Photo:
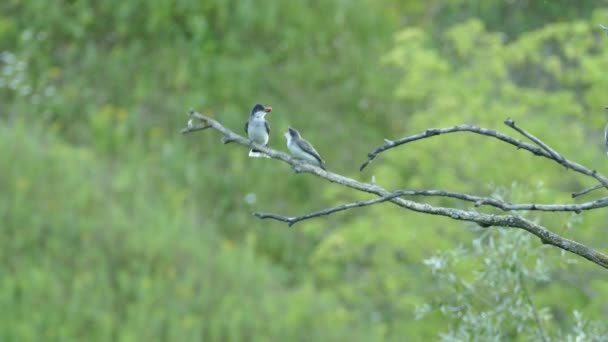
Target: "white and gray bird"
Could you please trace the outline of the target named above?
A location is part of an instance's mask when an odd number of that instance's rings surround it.
[[[296,158],[301,159],[318,166],[325,170],[325,162],[320,155],[310,143],[302,138],[300,134],[295,128],[289,127],[287,132],[285,134],[287,141],[287,146],[289,150]]]
[[[265,116],[272,111],[272,107],[266,107],[258,103],[252,109],[249,118],[245,124],[245,131],[250,139],[255,143],[263,146],[267,146],[269,140],[270,126]],[[260,151],[254,148],[249,151],[249,157],[268,157]]]

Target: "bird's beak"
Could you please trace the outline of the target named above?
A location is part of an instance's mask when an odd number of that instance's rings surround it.
[[[268,113],[272,111],[272,107],[265,107],[264,110],[264,112]]]

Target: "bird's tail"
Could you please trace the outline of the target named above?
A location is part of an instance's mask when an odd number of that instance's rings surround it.
[[[255,149],[251,149],[249,152],[249,157],[256,158],[271,158],[259,150]]]

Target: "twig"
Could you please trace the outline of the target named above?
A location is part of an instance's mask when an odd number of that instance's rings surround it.
[[[588,193],[599,189],[603,188],[605,187],[601,184],[598,184],[594,186],[580,191],[579,192],[575,192],[571,194],[572,198],[575,198]]]
[[[519,133],[525,136],[551,155],[551,159],[555,160],[567,168],[569,167],[564,157],[556,151],[530,133],[524,130],[515,124],[515,123],[511,118],[507,118],[504,122],[505,124],[515,130]]]
[[[392,193],[390,195],[365,201],[359,201],[346,204],[332,208],[329,208],[303,215],[294,217],[288,217],[276,214],[268,213],[261,213],[257,212],[252,214],[260,219],[264,219],[268,218],[288,223],[288,226],[292,227],[291,226],[300,221],[331,214],[337,212],[357,207],[361,207],[368,206],[379,203],[391,200],[393,198],[401,196],[402,194],[398,192]]]
[[[193,133],[194,132],[204,130],[210,128],[211,126],[198,125],[191,127],[182,129],[181,132],[183,134]]]
[[[181,131],[182,134],[186,134],[210,128],[211,126],[207,125],[202,119],[201,121],[201,117],[197,117],[197,113],[199,115],[201,115],[192,110],[188,113],[188,119],[187,126],[183,129]],[[194,119],[197,119],[203,123],[194,124]]]
[[[562,156],[556,151],[528,132],[517,126],[513,120],[509,118],[505,122],[506,125],[512,128],[533,141],[540,146],[551,155],[551,159],[557,162],[567,168],[572,168],[573,170],[585,175],[592,177],[599,181],[603,187],[608,188],[608,178],[606,178],[600,174],[595,170],[591,170],[577,163],[569,161]],[[591,190],[587,191],[590,192]]]
[[[484,227],[497,226],[523,229],[536,236],[544,243],[552,245],[580,256],[608,270],[608,256],[583,244],[565,238],[532,221],[516,215],[497,215],[480,213],[473,211],[435,206],[395,197],[387,200],[405,209],[417,212],[447,217],[456,220],[474,222]],[[317,166],[303,162],[293,158],[286,154],[264,146],[255,145],[255,147],[274,159],[280,160],[291,165],[295,172],[313,174],[328,181],[363,192],[374,194],[382,198],[393,194],[379,186],[360,182],[350,178],[328,171],[323,170]],[[231,141],[250,149],[251,141],[226,128],[216,121],[194,112],[189,115],[200,119],[204,124],[209,126],[223,135],[223,140]],[[544,155],[549,155],[546,151],[530,145],[532,149],[536,149]]]

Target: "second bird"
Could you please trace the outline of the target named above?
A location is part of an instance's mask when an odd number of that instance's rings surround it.
[[[264,146],[268,144],[270,130],[270,126],[268,122],[265,118],[266,115],[272,111],[272,107],[266,107],[258,103],[252,109],[249,118],[245,124],[245,131],[250,139],[257,144]],[[249,157],[268,157],[260,151],[254,148],[249,151]]]
[[[324,161],[319,154],[311,144],[307,141],[302,138],[300,134],[295,128],[289,127],[288,132],[284,133],[287,140],[287,146],[290,151],[296,158],[305,160],[326,170]]]

